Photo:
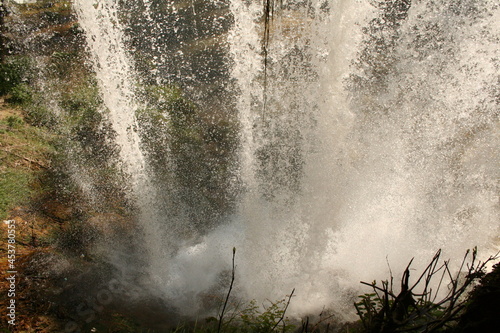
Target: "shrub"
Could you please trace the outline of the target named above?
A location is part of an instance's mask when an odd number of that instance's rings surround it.
[[[17,56],[15,57],[9,57],[5,62],[0,64],[0,95],[5,95],[12,92],[13,89],[19,85],[24,83],[29,82],[33,66],[30,58],[26,57],[21,57]]]
[[[17,85],[10,90],[10,96],[6,101],[12,104],[23,105],[34,102],[33,101],[33,91],[31,87],[27,84],[23,83]]]
[[[49,70],[50,68],[52,74],[56,75],[56,77],[63,80],[68,78],[68,75],[71,75],[73,71],[77,70],[76,66],[82,67],[82,65],[77,52],[59,52],[57,51],[52,53],[49,64],[50,65]]]
[[[288,304],[285,298],[276,302],[270,302],[265,306],[263,311],[257,306],[255,301],[251,301],[246,309],[242,311],[235,327],[237,331],[246,332],[263,333],[280,331],[281,332],[289,332],[294,330],[295,326],[287,322],[285,316]]]

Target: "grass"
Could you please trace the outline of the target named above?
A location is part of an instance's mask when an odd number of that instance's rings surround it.
[[[0,219],[4,219],[8,217],[8,211],[16,205],[26,202],[36,192],[36,188],[35,184],[38,174],[44,170],[47,166],[48,162],[47,156],[51,149],[50,143],[51,137],[45,130],[28,125],[23,119],[21,111],[17,109],[9,109],[4,107],[0,109]]]
[[[9,170],[5,172],[0,172],[0,219],[6,219],[8,216],[8,210],[14,205],[22,202],[31,195],[32,191],[30,184],[33,178],[30,172],[13,170]]]

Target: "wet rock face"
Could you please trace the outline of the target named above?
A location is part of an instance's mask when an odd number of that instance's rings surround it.
[[[498,331],[500,327],[500,263],[497,263],[494,267],[493,271],[485,276],[481,281],[481,284],[470,294],[470,303],[455,330],[452,332],[459,333],[494,332]]]

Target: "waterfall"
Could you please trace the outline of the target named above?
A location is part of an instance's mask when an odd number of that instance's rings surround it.
[[[129,57],[124,47],[123,32],[119,23],[116,3],[112,1],[95,4],[83,1],[77,1],[74,5],[79,17],[79,21],[86,33],[89,47],[92,51],[92,55],[96,70],[96,75],[99,81],[105,106],[110,110],[109,115],[117,136],[117,141],[121,149],[121,158],[126,170],[132,177],[140,178],[145,176],[145,162],[139,146],[140,140],[137,133],[133,128],[136,127],[135,112],[138,108],[133,89],[133,72]],[[140,179],[134,179],[131,183],[140,183]]]
[[[349,304],[360,291],[359,280],[388,279],[389,264],[393,272],[402,272],[413,256],[416,270],[425,266],[440,247],[445,256],[459,261],[466,249],[478,245],[482,254],[489,254],[496,248],[494,236],[499,234],[498,177],[499,120],[498,105],[498,52],[500,11],[494,0],[429,1],[366,1],[344,0],[284,1],[277,4],[272,17],[264,71],[262,2],[232,0],[224,9],[230,12],[212,20],[232,18],[230,30],[219,39],[229,61],[222,64],[230,79],[217,81],[212,73],[200,73],[187,57],[176,69],[169,72],[169,63],[202,44],[203,32],[195,31],[196,42],[171,54],[153,58],[155,83],[173,80],[198,102],[205,96],[215,99],[210,86],[235,84],[227,104],[234,103],[238,122],[237,174],[240,183],[235,210],[192,238],[178,232],[178,225],[194,225],[187,215],[176,222],[158,216],[157,185],[148,178],[148,162],[141,148],[140,127],[134,118],[140,103],[134,93],[134,83],[138,81],[120,22],[117,1],[90,2],[79,0],[74,4],[93,57],[94,66],[120,149],[125,172],[130,176],[130,193],[141,210],[152,288],[185,315],[202,312],[201,300],[212,291],[224,289],[218,283],[230,268],[231,248],[237,248],[237,294],[245,299],[278,300],[296,289],[289,313],[300,315],[319,312],[324,306],[352,316]],[[158,38],[182,30],[180,17],[172,24],[148,29]],[[156,1],[143,1],[147,21],[153,18]],[[168,48],[156,39],[151,44],[154,52]],[[201,15],[193,2],[189,15]],[[173,3],[169,16],[180,15]],[[192,83],[195,77],[203,78],[204,83]]]
[[[148,167],[145,155],[142,150],[136,113],[141,105],[135,94],[134,86],[137,80],[132,60],[125,47],[125,36],[120,21],[117,1],[100,2],[96,4],[86,1],[74,1],[74,7],[81,25],[86,34],[88,47],[91,54],[93,65],[100,88],[104,105],[107,109],[110,121],[116,134],[116,142],[120,150],[122,169],[128,179],[128,184],[123,184],[131,200],[139,210],[140,227],[143,233],[138,233],[139,242],[147,241],[156,245],[143,248],[141,255],[148,258],[148,274],[154,279],[163,274],[164,269],[161,265],[155,264],[158,259],[163,263],[169,252],[170,239],[161,228],[156,189],[149,175],[150,168]],[[129,263],[120,263],[119,269],[126,272],[138,270],[134,267],[129,267]],[[111,258],[115,249],[109,249]]]
[[[249,297],[277,299],[296,289],[292,312],[302,313],[319,312],[323,305],[339,308],[358,290],[357,282],[388,278],[389,267],[401,271],[412,257],[417,268],[424,267],[435,251],[442,248],[447,256],[459,262],[465,249],[478,245],[487,253],[494,252],[493,235],[498,234],[498,171],[493,170],[498,161],[498,108],[495,61],[498,54],[497,7],[489,1],[474,5],[470,2],[429,4],[424,1],[393,1],[379,7],[353,1],[313,2],[307,7],[294,6],[292,1],[274,12],[268,51],[268,85],[262,86],[262,69],[245,75],[240,73],[263,61],[260,53],[262,32],[255,28],[255,7],[238,3],[232,7],[236,23],[232,42],[236,76],[241,88],[239,103],[243,132],[241,156],[243,177],[248,188],[241,202],[238,220],[243,231],[239,266],[243,288]],[[267,94],[268,108],[263,112],[263,94]]]

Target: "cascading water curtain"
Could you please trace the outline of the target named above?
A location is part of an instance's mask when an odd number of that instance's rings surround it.
[[[246,135],[242,140],[241,160],[247,187],[237,220],[243,230],[240,269],[243,288],[249,297],[279,299],[296,289],[292,310],[301,313],[321,310],[322,306],[337,308],[359,292],[359,280],[386,279],[390,273],[387,264],[401,272],[413,256],[416,269],[422,268],[439,248],[458,263],[465,250],[477,245],[485,256],[495,251],[498,232],[498,99],[498,8],[493,1],[393,1],[313,1],[305,5],[290,1],[276,2],[265,52],[255,52],[262,49],[263,28],[258,22],[254,3],[233,5],[235,21],[234,36],[244,31],[245,39],[232,37],[232,53],[235,60],[234,74],[241,87],[239,110]],[[264,79],[264,61],[267,67]]]
[[[402,0],[370,1],[340,0],[276,1],[268,21],[261,1],[199,2],[188,3],[143,1],[134,20],[148,27],[135,42],[151,49],[153,70],[136,71],[119,17],[118,1],[91,2],[76,0],[75,7],[93,57],[95,69],[120,149],[125,171],[130,177],[132,194],[141,210],[149,263],[149,280],[143,282],[183,314],[199,314],[208,295],[224,293],[221,283],[231,267],[231,248],[237,247],[237,276],[235,294],[245,299],[279,300],[296,288],[289,314],[304,315],[327,307],[352,316],[352,299],[361,291],[359,280],[388,279],[388,261],[393,272],[402,272],[412,257],[417,270],[425,265],[440,247],[444,255],[458,262],[467,248],[478,245],[482,254],[489,255],[498,245],[499,224],[498,186],[499,142],[498,76],[500,8],[493,0],[428,1]],[[157,185],[150,180],[135,117],[140,105],[135,92],[137,82],[159,85],[166,91],[182,90],[197,103],[183,105],[204,105],[205,114],[191,124],[204,124],[222,117],[237,117],[239,148],[231,152],[238,155],[237,175],[227,183],[238,188],[236,209],[218,220],[196,231],[206,212],[188,212],[175,222],[158,216]],[[193,126],[176,129],[197,144],[214,150],[214,144],[199,143]],[[169,199],[175,191],[161,196],[186,208],[189,195]],[[209,168],[205,175],[219,176],[222,168]],[[186,108],[194,118],[196,107]],[[195,144],[181,146],[196,151]],[[196,166],[197,159],[183,165]],[[201,2],[211,11],[201,11]],[[189,178],[185,184],[198,184]],[[156,37],[148,41],[148,33]]]
[[[99,1],[95,3],[87,1],[74,1],[74,7],[81,26],[85,32],[86,39],[101,92],[102,99],[108,111],[107,115],[116,134],[116,141],[120,150],[120,154],[123,172],[127,175],[128,184],[124,185],[127,190],[130,200],[136,205],[139,212],[138,217],[141,232],[137,232],[137,243],[142,244],[141,253],[136,256],[148,262],[147,267],[143,273],[148,275],[151,280],[158,280],[165,273],[165,264],[176,236],[167,234],[162,227],[162,219],[159,213],[157,198],[157,191],[149,174],[150,168],[142,148],[140,133],[141,129],[137,121],[136,116],[140,106],[140,102],[136,96],[136,87],[138,79],[131,56],[127,48],[126,38],[123,27],[120,23],[120,9],[118,1]],[[134,271],[138,269],[133,262],[112,259],[113,263],[122,271]],[[110,258],[115,258],[114,249],[110,248]]]

